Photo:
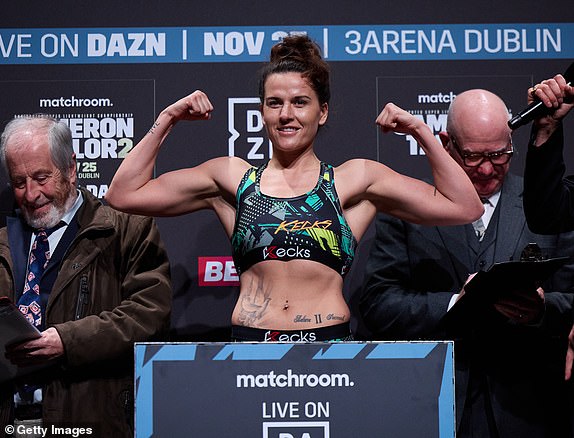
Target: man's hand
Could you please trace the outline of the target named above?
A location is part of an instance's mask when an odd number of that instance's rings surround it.
[[[473,274],[469,274],[461,290],[457,295],[455,301],[456,303],[460,299],[465,295],[465,287],[470,281],[477,273],[471,273]]]
[[[540,287],[535,290],[530,291],[520,290],[511,290],[506,292],[494,302],[494,307],[499,313],[517,323],[522,324],[529,324],[539,321],[542,317],[545,309],[544,300],[544,290]]]
[[[534,99],[538,99],[543,102],[546,107],[555,109],[547,115],[545,115],[534,121],[537,128],[537,134],[534,145],[539,146],[545,143],[555,130],[561,119],[565,117],[574,106],[574,87],[568,84],[562,75],[557,75],[552,78],[543,81],[528,90],[528,104],[532,103]]]
[[[58,358],[64,355],[64,348],[60,336],[55,328],[51,327],[43,332],[41,337],[33,340],[11,345],[6,348],[6,357],[14,364],[20,366],[30,366],[43,364]]]

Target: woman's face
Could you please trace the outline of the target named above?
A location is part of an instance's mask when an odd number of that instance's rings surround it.
[[[261,106],[264,122],[271,142],[275,150],[288,152],[312,147],[318,128],[326,122],[328,114],[328,104],[320,104],[316,93],[307,80],[299,73],[290,72],[288,73],[275,73],[268,76],[264,88],[265,96]]]

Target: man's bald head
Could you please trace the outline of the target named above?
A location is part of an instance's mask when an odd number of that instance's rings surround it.
[[[472,89],[459,94],[450,105],[447,121],[447,131],[439,134],[442,142],[446,149],[465,171],[471,180],[480,197],[486,199],[499,191],[510,166],[510,158],[512,154],[511,131],[507,124],[509,114],[506,106],[502,99],[493,93],[482,89]]]

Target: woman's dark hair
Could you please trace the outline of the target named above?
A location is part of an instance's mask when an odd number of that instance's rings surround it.
[[[306,35],[296,35],[294,36],[287,36],[283,40],[272,47],[269,62],[261,71],[259,85],[259,95],[262,103],[264,99],[265,83],[269,75],[277,73],[282,73],[297,72],[307,79],[314,90],[317,94],[320,104],[328,103],[330,98],[329,71],[329,65],[323,60],[319,46]]]

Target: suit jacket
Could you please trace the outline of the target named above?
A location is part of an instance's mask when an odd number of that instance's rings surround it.
[[[492,263],[519,259],[525,245],[536,241],[548,257],[571,255],[574,251],[574,237],[572,233],[542,236],[532,233],[526,225],[522,202],[522,178],[509,174],[503,185],[500,198],[482,245],[478,245],[471,225],[436,227],[415,225],[381,214],[376,219],[376,235],[366,267],[366,280],[360,303],[360,309],[366,326],[376,339],[398,340],[439,339],[455,339],[455,348],[457,427],[464,411],[471,371],[482,376],[489,390],[487,394],[501,438],[570,437],[567,396],[568,389],[563,380],[566,338],[572,324],[574,264],[567,264],[545,284],[546,310],[542,321],[535,325],[521,326],[493,313],[473,314],[474,325],[458,330],[443,323],[453,293],[459,293],[469,274],[489,267]]]
[[[553,233],[574,230],[574,175],[564,177],[566,167],[563,158],[563,150],[564,142],[562,124],[544,144],[538,147],[531,145],[536,135],[536,131],[534,127],[526,158],[524,190],[524,204],[526,217],[530,227],[538,233]]]

